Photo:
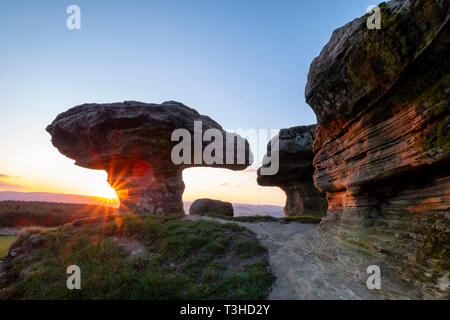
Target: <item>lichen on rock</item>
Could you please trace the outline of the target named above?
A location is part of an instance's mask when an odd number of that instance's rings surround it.
[[[364,247],[385,255],[401,278],[420,288],[424,297],[445,297],[449,292],[442,289],[443,279],[449,275],[448,263],[450,238],[449,233],[450,188],[449,111],[450,38],[448,2],[435,0],[419,1],[394,0],[380,5],[382,16],[381,30],[368,30],[365,25],[366,15],[334,31],[330,41],[311,65],[306,88],[306,100],[317,114],[318,124],[314,146],[314,183],[320,190],[327,193],[328,205],[327,217],[322,219],[321,230],[353,245]]]

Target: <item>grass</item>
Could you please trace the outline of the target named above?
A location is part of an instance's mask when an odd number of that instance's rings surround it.
[[[40,202],[14,201],[0,201],[0,227],[21,227],[34,226],[51,227],[60,226],[78,219],[88,217],[94,215],[105,215],[114,213],[116,209],[111,207],[107,207],[91,205],[62,203]]]
[[[267,252],[267,249],[260,244],[260,243],[253,241],[245,240],[241,240],[237,245],[237,252],[240,258],[243,259],[256,255]]]
[[[218,218],[226,220],[244,222],[275,222],[286,223],[295,222],[300,223],[317,224],[321,222],[321,217],[313,216],[293,216],[280,218],[276,218],[271,216],[249,216],[233,217],[229,217],[213,213],[206,213],[202,214],[197,214],[195,215],[207,216],[215,218]]]
[[[8,250],[11,245],[17,238],[16,236],[0,236],[0,258],[1,258],[7,255],[8,251]]]
[[[0,293],[0,298],[7,299],[208,299],[262,299],[266,297],[275,278],[268,267],[267,253],[251,231],[236,224],[202,220],[194,222],[173,217],[160,217],[128,215],[111,217],[105,223],[95,219],[87,219],[53,230],[37,230],[24,233],[13,246],[26,252],[7,261],[7,275],[10,280]],[[66,268],[74,263],[81,268],[82,290],[68,290],[66,286],[67,275]],[[143,248],[145,254],[132,256],[127,248],[120,243],[125,240]]]
[[[12,201],[0,201],[0,227],[26,227],[31,226],[54,227],[61,226],[72,221],[93,216],[102,216],[114,214],[117,209],[110,207],[105,207],[92,205],[60,203],[40,202]],[[314,216],[299,216],[276,218],[269,216],[256,216],[230,217],[219,215],[212,213],[208,213],[204,216],[208,216],[233,221],[249,222],[270,221],[277,221],[283,223],[297,222],[302,223],[319,223],[322,218]]]

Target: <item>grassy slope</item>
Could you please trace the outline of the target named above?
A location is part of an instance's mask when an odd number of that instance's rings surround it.
[[[9,248],[11,245],[17,238],[16,236],[0,236],[0,258],[6,256]]]
[[[262,247],[250,231],[233,223],[222,224],[204,220],[195,222],[168,218],[130,215],[121,217],[121,221],[93,222],[82,224],[71,224],[52,231],[39,231],[39,240],[32,245],[31,254],[22,254],[8,261],[7,272],[10,278],[9,286],[0,291],[0,298],[25,299],[261,299],[266,297],[275,278],[268,268],[266,248]],[[74,263],[81,268],[82,280],[82,290],[67,290],[66,285],[66,267]],[[112,239],[134,240],[145,246],[147,254],[140,257],[130,257],[130,253]],[[33,234],[28,232],[20,237],[12,248],[24,248],[32,242]]]

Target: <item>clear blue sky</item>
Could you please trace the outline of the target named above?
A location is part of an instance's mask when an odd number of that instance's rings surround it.
[[[49,142],[50,136],[43,130],[57,115],[72,106],[88,102],[109,102],[131,100],[159,103],[168,100],[178,100],[213,118],[226,128],[259,129],[283,128],[296,125],[316,123],[315,115],[304,101],[304,89],[310,63],[328,41],[333,30],[364,14],[368,6],[377,3],[372,0],[239,0],[219,0],[77,1],[50,0],[36,1],[0,0],[0,108],[2,123],[0,130],[0,173],[26,175],[47,165],[50,169],[54,166],[43,154],[57,157],[57,153]],[[81,30],[67,30],[66,25],[66,9],[71,3],[81,7]]]

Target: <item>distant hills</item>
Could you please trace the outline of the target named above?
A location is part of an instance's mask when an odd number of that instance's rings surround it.
[[[6,191],[2,191],[0,194],[0,201],[8,200],[23,201],[31,201],[54,202],[71,203],[80,204],[103,205],[109,204],[111,206],[119,207],[119,201],[117,200],[111,204],[111,200],[105,198],[89,196],[69,194],[65,194],[42,192],[24,192]]]
[[[5,191],[0,191],[0,201],[8,200],[21,201],[31,201],[54,202],[99,205],[105,205],[109,203],[110,206],[118,207],[120,205],[118,199],[111,204],[110,200],[105,198],[89,196],[69,194],[52,193],[44,192],[27,192]],[[275,217],[284,217],[283,209],[281,206],[269,205],[255,205],[249,204],[233,203],[235,216],[244,216],[267,215]],[[184,201],[184,211],[188,214],[191,202]]]

